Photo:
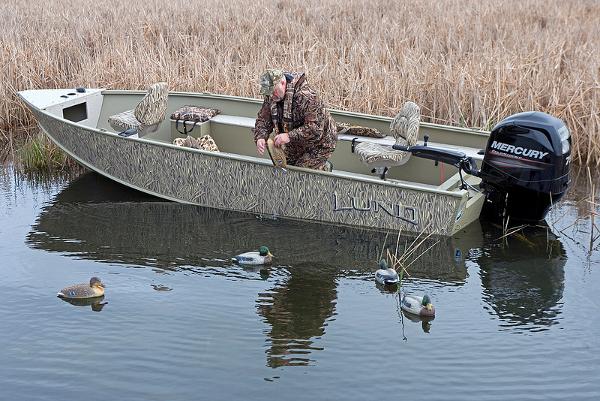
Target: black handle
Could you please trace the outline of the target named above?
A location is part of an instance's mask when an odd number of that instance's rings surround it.
[[[475,160],[468,156],[463,152],[447,149],[439,148],[423,145],[408,146],[400,145],[393,145],[392,149],[408,152],[417,157],[423,158],[452,165],[457,168],[461,169],[471,175],[477,175],[478,173]],[[429,139],[426,135],[425,140]]]

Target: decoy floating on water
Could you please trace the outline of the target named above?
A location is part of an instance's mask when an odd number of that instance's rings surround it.
[[[104,290],[105,286],[98,277],[91,277],[89,284],[79,284],[71,286],[64,288],[59,292],[57,294],[58,297],[66,299],[84,299],[100,297],[104,295]]]
[[[258,252],[249,252],[243,253],[232,258],[232,262],[242,265],[264,265],[271,264],[273,256],[269,250],[267,246],[261,246]]]
[[[375,274],[375,278],[376,282],[382,285],[394,285],[398,284],[399,280],[399,276],[397,272],[393,269],[388,266],[386,260],[382,259],[379,263],[379,268]]]
[[[406,312],[419,316],[424,316],[431,317],[435,316],[435,308],[432,304],[429,295],[424,295],[423,297],[411,295],[403,295],[401,302],[401,309]]]

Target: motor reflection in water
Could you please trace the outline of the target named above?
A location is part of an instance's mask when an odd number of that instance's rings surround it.
[[[564,267],[566,263],[566,253],[560,240],[546,227],[531,228],[498,240],[503,235],[499,229],[490,227],[486,231],[485,246],[478,250],[472,250],[469,258],[479,264],[481,280],[484,289],[483,298],[493,312],[501,319],[503,328],[518,326],[528,330],[545,330],[550,326],[559,322],[557,318],[561,311],[564,286]]]

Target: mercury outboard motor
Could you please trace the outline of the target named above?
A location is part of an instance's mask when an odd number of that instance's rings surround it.
[[[571,139],[569,131],[562,120],[541,112],[525,112],[510,116],[496,125],[491,132],[485,152],[481,170],[478,175],[482,178],[481,188],[487,193],[483,212],[489,219],[500,220],[510,216],[511,221],[536,222],[544,219],[550,207],[561,199],[568,187],[569,179]]]
[[[496,125],[491,132],[484,154],[482,167],[479,171],[475,160],[459,151],[427,146],[427,135],[423,145],[408,146],[393,145],[394,149],[410,152],[415,156],[450,164],[458,168],[464,188],[469,187],[462,179],[462,172],[480,177],[482,181],[480,185],[486,196],[486,200],[482,213],[487,218],[498,221],[508,218],[512,221],[537,222],[544,219],[550,207],[561,199],[568,187],[569,178],[571,139],[570,133],[563,121],[545,113],[539,112],[525,112],[510,116]]]

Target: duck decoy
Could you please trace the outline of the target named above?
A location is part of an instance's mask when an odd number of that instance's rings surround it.
[[[435,308],[431,302],[430,298],[426,293],[423,297],[419,296],[411,295],[403,295],[401,302],[401,309],[406,312],[414,315],[421,316],[426,316],[431,317],[435,316]]]
[[[232,258],[232,262],[242,265],[264,265],[271,264],[273,256],[269,250],[267,246],[261,246],[258,251],[248,252],[240,254]]]
[[[274,142],[272,138],[268,138],[267,143],[267,149],[270,157],[274,166],[283,169],[287,168],[287,161],[285,153],[284,146],[280,147],[276,147]]]
[[[382,259],[379,263],[379,268],[375,274],[375,278],[376,282],[382,285],[394,285],[399,283],[399,276],[397,272],[393,269],[388,266],[386,260]]]
[[[89,284],[85,283],[71,286],[63,288],[60,292],[56,293],[58,297],[66,299],[84,299],[100,297],[104,295],[105,290],[105,286],[98,277],[91,277]]]

